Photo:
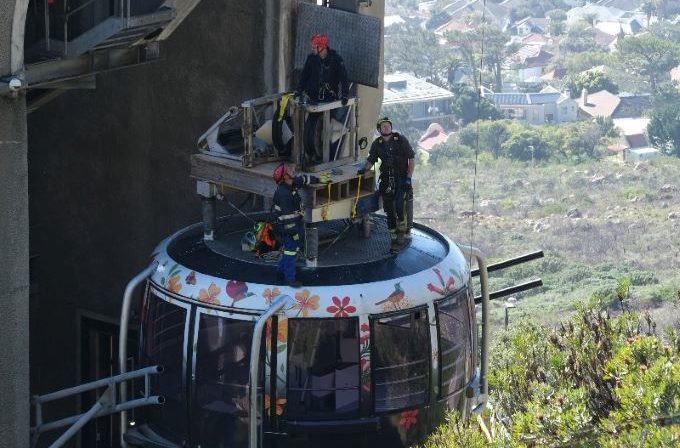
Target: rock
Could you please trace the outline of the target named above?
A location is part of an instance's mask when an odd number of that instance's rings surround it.
[[[677,191],[677,187],[675,185],[669,184],[665,184],[659,188],[660,192],[668,193],[671,192]]]
[[[462,218],[471,217],[478,215],[478,212],[474,211],[462,211],[459,216]]]
[[[678,212],[671,212],[667,215],[667,219],[670,220],[675,220],[680,218],[680,213]]]
[[[668,208],[668,203],[666,202],[662,202],[660,205],[661,208]]]
[[[511,182],[509,186],[512,188],[516,188],[524,186],[524,182],[520,179],[517,179],[512,182]]]
[[[638,196],[636,196],[632,198],[631,197],[630,202],[638,202],[640,201],[640,197]]]
[[[599,184],[603,183],[604,180],[606,180],[606,176],[594,176],[590,181],[590,183],[595,184]]]
[[[573,219],[574,218],[581,218],[582,216],[582,214],[578,208],[572,208],[567,212],[566,216]]]

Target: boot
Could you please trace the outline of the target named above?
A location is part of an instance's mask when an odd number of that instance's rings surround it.
[[[398,241],[398,239],[392,239],[391,241],[390,252],[391,254],[395,254],[398,253],[401,248],[401,244]]]
[[[399,246],[403,246],[405,244],[405,240],[404,233],[400,231],[397,234],[397,243]]]
[[[297,288],[295,289],[302,287],[302,282],[301,282],[298,280],[289,280],[288,282],[287,280],[287,285],[293,288]]]

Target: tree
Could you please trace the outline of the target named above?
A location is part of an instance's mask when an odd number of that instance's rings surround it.
[[[480,119],[496,119],[501,117],[500,113],[490,101],[479,94],[476,90],[469,86],[458,84],[452,90],[455,96],[451,105],[452,111],[460,121],[462,126],[466,125]]]
[[[648,137],[653,146],[667,154],[680,157],[680,104],[675,103],[654,111],[651,114],[647,130]]]
[[[579,96],[583,89],[586,89],[590,93],[606,90],[616,95],[619,91],[619,88],[611,79],[607,74],[600,70],[587,70],[570,79],[567,84],[572,98]]]
[[[647,79],[652,92],[656,90],[660,77],[668,73],[670,69],[678,65],[680,61],[680,46],[675,42],[655,36],[651,34],[643,34],[643,35],[627,37],[618,41],[616,45],[618,52],[621,67]]]
[[[565,11],[569,8],[563,0],[525,0],[515,9],[514,14],[519,20],[525,17],[534,17],[538,18],[547,17],[547,12],[558,9]]]
[[[502,91],[502,64],[509,55],[517,51],[517,44],[508,44],[510,40],[510,36],[505,32],[494,26],[483,24],[473,30],[466,32],[454,31],[456,32],[447,33],[446,37],[449,43],[456,45],[466,63],[475,70],[479,69],[480,65],[489,70],[492,76],[495,90]],[[475,86],[478,87],[477,75],[475,78]]]
[[[595,33],[591,27],[583,22],[576,22],[567,29],[567,34],[560,40],[560,47],[569,52],[574,53],[579,53],[587,51],[594,51],[599,49],[595,39]]]
[[[608,65],[611,58],[608,53],[600,50],[593,51],[588,51],[581,53],[574,54],[566,60],[565,65],[569,73],[580,73],[584,71],[600,65]]]
[[[437,36],[431,31],[405,25],[393,27],[395,32],[385,39],[385,68],[387,72],[403,71],[413,73],[416,77],[428,79],[437,84],[441,85],[441,62],[444,58],[444,50],[439,44]]]
[[[549,26],[549,32],[551,36],[559,36],[563,34],[566,30],[566,25],[567,15],[565,11],[560,9],[553,9],[555,10],[548,11],[546,15],[550,19]]]

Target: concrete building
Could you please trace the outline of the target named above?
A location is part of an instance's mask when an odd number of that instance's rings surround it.
[[[116,34],[108,35],[108,46],[78,47],[87,40],[61,39],[74,45],[54,46],[41,55],[64,62],[48,70],[33,45],[40,40],[39,13],[47,7],[65,7],[66,1],[10,0],[0,3],[0,265],[0,317],[0,407],[0,447],[29,447],[29,395],[42,394],[115,373],[117,330],[121,298],[126,282],[146,265],[154,245],[178,228],[200,220],[200,205],[194,181],[189,178],[189,156],[196,151],[196,138],[230,105],[290,86],[293,39],[282,30],[292,29],[294,0],[218,1],[178,0],[147,2],[131,0],[131,11],[150,5],[175,11],[152,32],[136,37],[135,44],[121,50],[114,41]],[[86,408],[88,397],[67,401],[45,412],[44,417],[74,415]],[[78,446],[94,446],[99,429],[85,429]],[[82,29],[97,14],[70,23]],[[382,12],[384,1],[372,1],[373,7]],[[365,116],[373,123],[378,105]],[[60,29],[52,29],[56,41]],[[41,436],[41,445],[51,438]]]

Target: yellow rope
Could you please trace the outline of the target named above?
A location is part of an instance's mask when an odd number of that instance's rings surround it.
[[[322,209],[322,217],[323,221],[328,221],[329,208],[331,199],[331,183],[327,184],[328,197],[327,202]]]
[[[361,182],[363,175],[360,175],[358,179],[357,193],[356,196],[352,209],[351,214],[351,218],[352,220],[356,218],[357,212],[357,206],[360,194],[361,184]]]

